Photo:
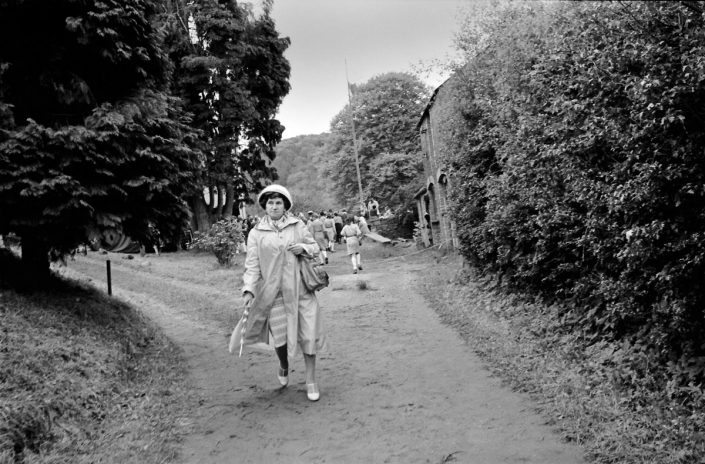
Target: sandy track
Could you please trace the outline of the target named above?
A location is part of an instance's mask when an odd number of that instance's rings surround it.
[[[183,441],[182,462],[189,463],[506,463],[569,464],[582,462],[580,448],[561,443],[528,400],[504,388],[499,380],[492,377],[453,329],[443,325],[414,288],[415,274],[423,269],[402,260],[368,262],[364,272],[357,276],[349,274],[347,258],[341,253],[331,255],[332,286],[319,293],[330,344],[329,351],[318,356],[318,375],[322,400],[313,404],[306,399],[302,358],[291,360],[290,386],[280,389],[276,377],[277,362],[275,355],[250,352],[239,359],[227,353],[228,328],[199,316],[197,308],[210,305],[234,306],[238,295],[114,264],[115,293],[136,305],[163,327],[167,334],[183,347],[200,404],[191,420],[194,431]],[[81,259],[70,268],[97,281],[104,280],[104,262],[99,258]],[[359,290],[357,279],[368,281],[371,290]]]

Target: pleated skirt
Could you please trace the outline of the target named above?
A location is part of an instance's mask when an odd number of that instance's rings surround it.
[[[298,332],[289,334],[288,319],[281,292],[275,299],[269,315],[268,322],[271,341],[276,348],[287,345],[288,337],[291,336],[293,340],[299,347],[304,354],[314,355],[319,351],[327,350],[327,341],[321,327],[320,315],[318,309],[314,312],[300,309],[298,316]]]
[[[282,294],[280,293],[275,299],[270,312],[269,321],[269,329],[276,348],[287,344],[287,317]]]

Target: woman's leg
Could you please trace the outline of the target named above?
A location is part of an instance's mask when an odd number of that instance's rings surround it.
[[[359,254],[351,254],[351,261],[353,268],[353,272],[356,272],[357,270],[357,263],[356,256],[359,256]]]
[[[275,348],[276,353],[279,360],[280,366],[281,369],[288,370],[288,360],[287,345],[285,344],[283,345]]]
[[[362,270],[361,261],[361,257],[360,253],[356,253],[355,255],[356,261],[356,268],[360,270]]]
[[[305,368],[305,376],[307,384],[312,384],[316,383],[315,374],[316,355],[304,354]]]
[[[320,393],[315,379],[315,367],[316,355],[312,355],[304,354],[305,365],[306,371],[306,380],[307,396],[310,401],[318,401],[320,397]]]

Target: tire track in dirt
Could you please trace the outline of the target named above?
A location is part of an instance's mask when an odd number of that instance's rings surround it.
[[[347,274],[348,258],[340,253],[331,255],[332,286],[319,294],[331,349],[318,357],[318,378],[322,396],[317,404],[306,400],[302,358],[291,360],[290,386],[280,389],[276,377],[277,358],[272,354],[248,353],[239,359],[226,353],[228,327],[195,315],[193,306],[232,305],[238,296],[209,287],[115,265],[115,293],[131,302],[164,327],[167,334],[183,347],[200,403],[192,419],[193,431],[183,443],[183,462],[192,463],[407,463],[459,462],[484,464],[501,463],[569,464],[582,462],[579,448],[561,443],[528,400],[502,387],[500,379],[493,379],[470,349],[451,328],[444,326],[414,288],[413,266],[403,262],[367,262],[363,274]],[[102,263],[86,261],[72,268],[101,281]],[[369,290],[360,290],[359,280],[367,281]],[[158,286],[160,298],[153,296]]]

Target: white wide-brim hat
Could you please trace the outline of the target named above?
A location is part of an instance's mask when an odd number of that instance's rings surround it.
[[[283,196],[285,200],[285,209],[288,210],[293,206],[293,203],[291,195],[288,190],[284,187],[280,185],[276,184],[271,184],[263,189],[258,196],[258,202],[263,209],[266,209],[266,204],[269,197],[272,193],[277,193]]]

